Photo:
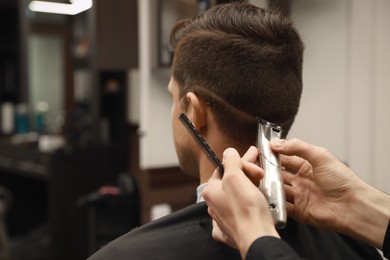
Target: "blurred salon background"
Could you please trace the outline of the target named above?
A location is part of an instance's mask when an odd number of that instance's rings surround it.
[[[169,31],[176,20],[194,16],[212,6],[230,1],[222,0],[0,0],[0,260],[84,259],[110,241],[136,227],[193,203],[198,181],[180,171],[172,140],[170,112],[171,101],[166,89],[170,77],[171,51],[168,42]],[[255,4],[265,8],[276,9],[293,18],[305,44],[304,69],[304,87],[300,110],[289,136],[326,147],[340,159],[355,170],[364,181],[386,192],[390,192],[390,175],[385,165],[390,158],[387,148],[390,144],[387,134],[390,128],[390,0],[250,0]]]

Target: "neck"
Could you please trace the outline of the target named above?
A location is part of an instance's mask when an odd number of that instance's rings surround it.
[[[210,159],[208,155],[203,151],[201,151],[199,163],[199,174],[200,182],[201,184],[207,182],[213,174],[217,167]],[[216,142],[209,142],[209,144],[212,149],[218,158],[222,161],[222,156],[223,152],[225,149],[225,147],[217,144],[218,143],[222,143],[220,144],[226,143],[220,138],[213,138],[210,140],[216,140]]]
[[[200,184],[202,184],[208,182],[208,181],[213,174],[215,170],[216,169],[214,165],[211,164],[211,162],[209,162],[207,158],[205,158],[207,161],[203,163],[200,163],[200,175],[199,173],[200,180]]]

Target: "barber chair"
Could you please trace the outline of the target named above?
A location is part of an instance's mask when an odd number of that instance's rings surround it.
[[[126,233],[132,229],[140,225],[139,216],[139,204],[138,191],[134,179],[127,173],[123,173],[118,176],[117,185],[109,185],[100,187],[97,191],[87,195],[78,201],[78,208],[85,207],[87,214],[87,220],[88,232],[87,236],[88,244],[88,255],[92,254],[106,244],[118,237]]]

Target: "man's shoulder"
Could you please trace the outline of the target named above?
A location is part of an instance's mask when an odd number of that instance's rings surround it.
[[[173,231],[179,232],[183,229],[186,229],[192,227],[198,227],[202,230],[204,229],[211,228],[211,220],[207,212],[207,205],[204,203],[195,203],[177,211],[153,221],[138,228],[129,233],[142,233],[159,230],[163,232],[166,230],[172,233],[172,227],[177,228]]]
[[[215,259],[240,259],[240,255],[238,251],[227,246],[212,239],[211,234],[212,227],[211,220],[207,212],[207,205],[204,203],[198,203],[189,206],[183,209],[144,225],[131,231],[110,243],[93,255],[92,259],[155,259],[158,255],[158,259],[180,259],[184,258],[191,259],[198,259],[206,256]]]
[[[207,205],[204,203],[196,203],[162,218],[158,219],[131,231],[110,243],[101,249],[91,257],[91,260],[104,259],[190,259],[241,259],[238,251],[216,241],[211,237],[212,229],[212,223],[207,211]],[[347,240],[336,233],[315,229],[298,223],[291,219],[289,219],[286,229],[279,231],[282,239],[294,249],[300,257],[311,259],[379,259],[374,248],[366,246],[351,239]]]

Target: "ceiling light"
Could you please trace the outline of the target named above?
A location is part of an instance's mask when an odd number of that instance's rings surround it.
[[[30,2],[28,6],[31,11],[38,12],[53,13],[57,14],[74,15],[90,9],[93,5],[92,0],[70,0],[70,4],[62,3],[57,3],[45,1],[37,1],[35,0]]]

